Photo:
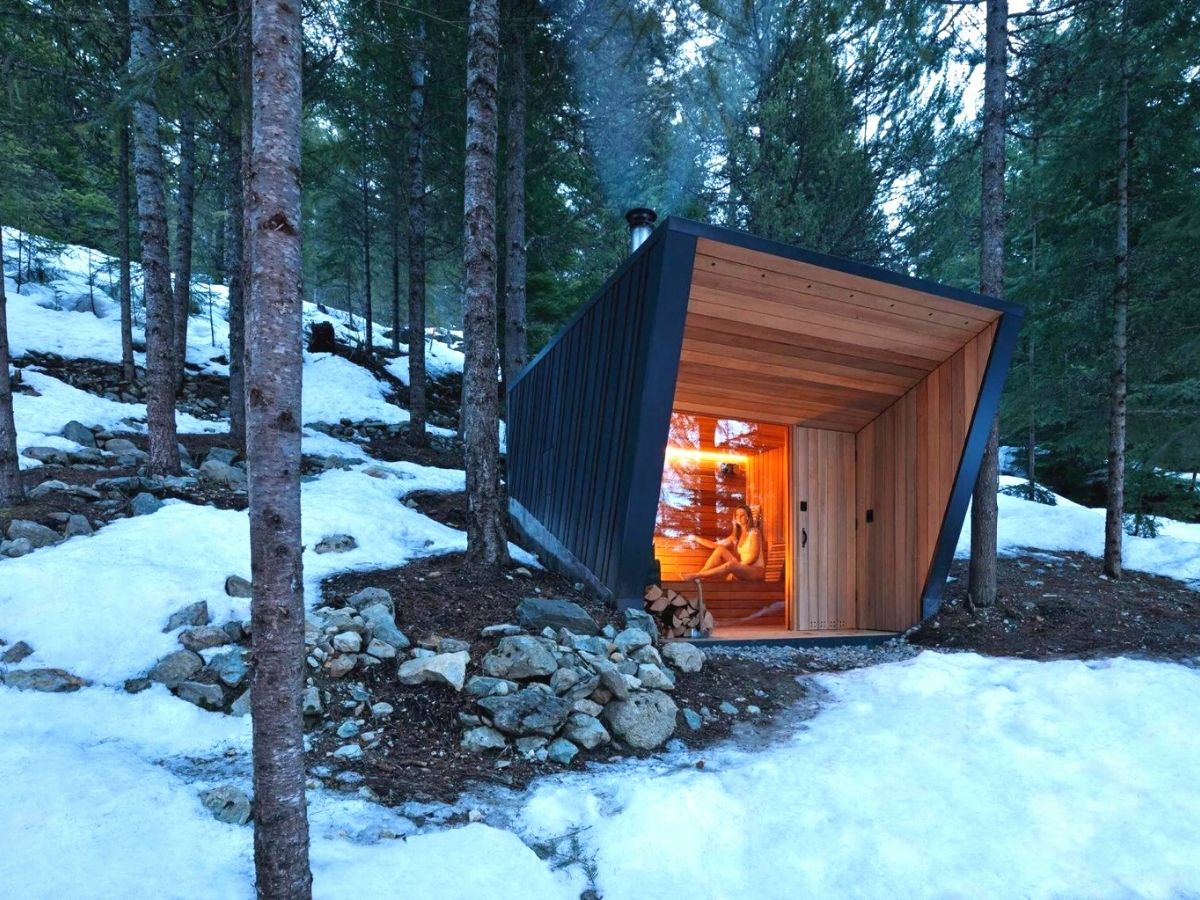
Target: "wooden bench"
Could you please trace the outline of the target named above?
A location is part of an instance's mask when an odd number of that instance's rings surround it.
[[[736,625],[749,625],[786,629],[786,588],[783,559],[768,563],[764,581],[702,581],[704,606],[712,613],[717,627]],[[698,597],[698,587],[694,581],[665,580],[661,583],[664,589],[672,589],[690,599]]]

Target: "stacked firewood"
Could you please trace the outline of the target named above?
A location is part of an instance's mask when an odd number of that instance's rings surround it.
[[[645,595],[646,609],[658,619],[662,631],[669,637],[677,638],[684,637],[709,636],[714,628],[714,620],[712,614],[705,609],[699,596],[689,598],[672,589],[664,589],[655,583],[646,588]]]

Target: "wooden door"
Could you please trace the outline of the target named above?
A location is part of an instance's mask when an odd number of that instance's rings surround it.
[[[793,459],[792,501],[794,513],[792,537],[794,584],[793,628],[797,630],[856,628],[856,499],[855,434],[797,427],[793,431],[792,449]]]

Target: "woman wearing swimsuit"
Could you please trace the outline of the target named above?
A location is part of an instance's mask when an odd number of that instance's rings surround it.
[[[752,512],[748,506],[742,505],[736,510],[734,526],[730,536],[714,542],[698,535],[695,539],[702,545],[714,551],[700,571],[683,575],[684,580],[727,578],[756,581],[765,578],[765,563],[760,529],[755,525]]]

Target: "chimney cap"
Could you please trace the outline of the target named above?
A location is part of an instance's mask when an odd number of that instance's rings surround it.
[[[652,209],[644,207],[636,207],[629,210],[625,213],[625,218],[631,228],[635,228],[641,226],[653,225],[657,219],[657,213]]]

